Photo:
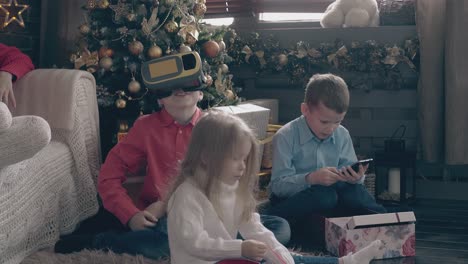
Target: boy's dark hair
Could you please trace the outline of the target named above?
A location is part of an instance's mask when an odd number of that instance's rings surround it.
[[[338,113],[343,113],[347,111],[349,106],[349,94],[348,87],[344,80],[340,77],[329,73],[327,74],[316,74],[311,77],[306,87],[305,91],[305,95],[304,102],[309,106],[317,106],[321,102],[328,108],[333,110]]]

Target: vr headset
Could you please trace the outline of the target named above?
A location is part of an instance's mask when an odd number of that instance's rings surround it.
[[[193,52],[188,52],[171,55],[169,55],[142,63],[141,70],[142,79],[146,87],[159,98],[162,98],[170,96],[174,90],[181,89],[187,92],[201,90],[205,88],[207,79],[203,73],[201,59],[198,53],[191,51]]]

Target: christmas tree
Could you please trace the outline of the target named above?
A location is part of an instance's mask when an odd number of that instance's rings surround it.
[[[155,96],[144,87],[140,72],[141,64],[146,61],[181,52],[196,51],[201,55],[203,63],[203,71],[207,78],[208,87],[204,91],[204,99],[200,104],[201,109],[221,105],[230,105],[238,102],[237,89],[233,87],[232,76],[227,65],[233,59],[227,55],[226,45],[222,37],[234,34],[230,29],[212,27],[202,22],[206,9],[205,0],[87,0],[83,7],[86,11],[85,21],[79,28],[76,44],[76,51],[70,59],[75,69],[87,70],[94,75],[97,85],[97,95],[101,118],[101,137],[103,144],[113,138],[107,145],[115,143],[115,135],[118,130],[126,130],[139,115],[146,114],[159,109]]]

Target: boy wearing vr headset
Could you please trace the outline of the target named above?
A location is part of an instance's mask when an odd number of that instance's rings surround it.
[[[203,114],[196,104],[203,99],[204,77],[201,67],[197,74],[181,83],[177,78],[173,78],[168,81],[161,81],[155,86],[145,77],[148,70],[160,61],[165,61],[165,67],[172,56],[166,56],[142,65],[143,80],[148,88],[155,94],[162,109],[158,112],[142,116],[137,119],[125,138],[116,145],[109,153],[101,169],[98,179],[98,191],[103,203],[104,213],[110,222],[114,222],[117,217],[119,230],[113,230],[93,235],[73,235],[63,238],[55,245],[55,251],[59,253],[69,253],[79,251],[83,249],[109,249],[116,253],[139,254],[149,258],[156,259],[169,256],[169,250],[167,232],[165,196],[177,172],[180,162],[184,158],[193,128]],[[136,204],[131,199],[122,185],[126,180],[128,175],[141,173],[144,169],[146,176]],[[264,224],[272,229],[284,243],[289,242],[290,232],[289,226],[285,220],[277,217],[264,216]],[[177,80],[181,88],[168,89],[163,86],[172,87]],[[194,52],[190,54],[195,57],[197,63],[201,63],[198,54]],[[184,68],[188,67],[182,62]]]

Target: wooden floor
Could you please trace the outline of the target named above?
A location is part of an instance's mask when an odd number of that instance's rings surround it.
[[[416,227],[416,257],[373,261],[374,264],[449,264],[468,263],[468,202],[464,201],[426,200],[420,200],[411,206],[415,212],[417,220]]]

